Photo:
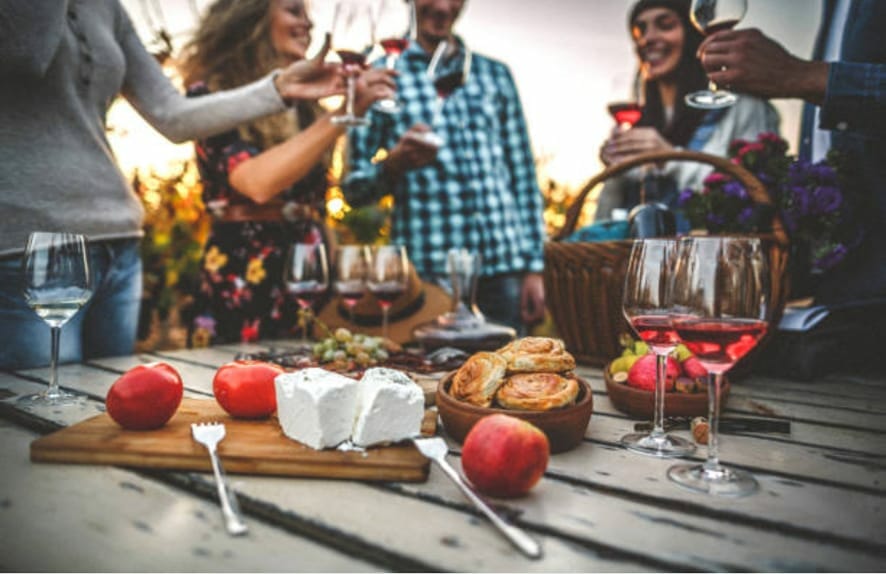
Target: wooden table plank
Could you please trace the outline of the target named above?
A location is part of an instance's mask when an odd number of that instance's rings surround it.
[[[203,499],[185,495],[179,490],[121,469],[83,466],[33,465],[28,460],[28,446],[35,435],[0,419],[0,463],[4,471],[0,483],[0,528],[3,532],[0,562],[4,571],[197,571],[252,571],[378,571],[379,567],[285,532],[256,520],[247,520],[250,531],[246,537],[231,538],[225,531],[218,504]]]

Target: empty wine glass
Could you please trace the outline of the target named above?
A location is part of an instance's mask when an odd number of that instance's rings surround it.
[[[332,118],[332,123],[349,126],[367,125],[369,120],[355,115],[354,109],[356,78],[364,68],[366,59],[374,44],[374,21],[369,5],[355,0],[343,0],[336,5],[332,25],[332,45],[342,62],[346,78],[346,111],[344,115],[339,115]]]
[[[438,45],[432,57],[427,70],[427,75],[434,85],[436,96],[431,124],[432,132],[425,132],[424,137],[427,142],[439,147],[446,143],[438,131],[442,124],[443,107],[449,97],[459,88],[467,83],[470,72],[472,60],[472,53],[468,47],[464,45],[461,65],[454,68],[446,65],[443,61],[451,49],[458,48],[443,39]]]
[[[91,277],[88,260],[88,241],[83,235],[67,233],[34,232],[29,237],[23,261],[23,293],[28,306],[51,327],[51,349],[50,382],[48,389],[40,393],[22,397],[19,401],[34,404],[61,405],[73,403],[78,397],[60,389],[57,370],[61,329],[86,303],[92,294]]]
[[[313,319],[313,306],[326,292],[329,286],[329,276],[325,244],[320,243],[294,243],[290,248],[285,265],[284,278],[288,292],[294,296],[300,306],[304,328],[302,332],[302,346],[308,346],[307,334]]]
[[[416,38],[416,26],[414,6],[412,0],[380,0],[378,16],[376,20],[376,35],[379,39],[378,41],[385,53],[385,66],[389,69],[395,69],[400,56]],[[386,98],[376,102],[375,108],[380,111],[393,114],[401,112],[402,106],[397,98]]]
[[[690,9],[690,18],[694,26],[704,35],[710,35],[716,32],[733,28],[743,17],[747,9],[747,0],[693,0]],[[739,97],[735,94],[725,90],[719,89],[715,82],[709,81],[708,89],[694,92],[687,95],[684,99],[689,106],[702,109],[720,109],[733,106]]]
[[[382,312],[382,336],[388,338],[388,318],[389,310],[394,301],[405,293],[408,285],[409,271],[409,264],[405,247],[396,245],[387,245],[377,247],[373,250],[367,287],[379,302]]]
[[[685,488],[717,495],[742,496],[754,492],[759,485],[749,472],[724,466],[719,463],[718,424],[722,375],[755,346],[767,331],[770,306],[770,279],[767,257],[761,239],[746,237],[700,237],[683,239],[679,244],[673,280],[672,303],[675,314],[673,324],[679,338],[709,372],[709,432],[707,460],[701,465],[674,465],[668,471],[668,477]]]
[[[695,451],[695,445],[687,440],[666,434],[663,427],[667,362],[668,356],[675,348],[678,342],[677,333],[673,330],[670,294],[670,283],[676,252],[676,241],[665,239],[647,239],[634,242],[628,261],[623,298],[623,312],[638,336],[649,345],[657,360],[654,400],[653,428],[650,433],[634,433],[623,436],[620,443],[631,451],[662,457],[670,457],[688,455]]]
[[[362,245],[346,245],[337,247],[334,265],[335,273],[335,289],[340,296],[349,314],[349,321],[354,324],[354,307],[363,296],[367,288],[366,283],[369,273],[370,255],[368,246]]]

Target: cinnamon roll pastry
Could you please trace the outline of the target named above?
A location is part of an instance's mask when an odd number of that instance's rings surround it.
[[[457,399],[476,405],[486,407],[490,406],[497,390],[504,381],[507,364],[506,360],[498,354],[489,352],[478,352],[471,356],[459,369],[454,376],[449,392]]]
[[[545,411],[560,408],[574,404],[579,392],[579,385],[575,378],[552,373],[523,373],[510,376],[496,393],[496,400],[500,406],[506,409],[534,411]]]
[[[507,360],[507,372],[512,373],[537,372],[549,372],[560,373],[570,371],[575,368],[575,358],[565,349],[565,345],[562,340],[544,337],[526,337],[514,341],[496,351]]]

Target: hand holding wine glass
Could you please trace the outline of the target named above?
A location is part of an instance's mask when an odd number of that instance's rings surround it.
[[[413,0],[380,0],[378,17],[376,21],[376,35],[381,46],[385,53],[385,64],[388,70],[395,70],[400,56],[416,38],[416,24]],[[387,98],[379,101],[375,104],[376,109],[385,113],[395,114],[400,112],[402,108],[401,103],[395,98]]]
[[[368,246],[362,245],[346,245],[337,247],[334,265],[335,273],[335,287],[349,313],[349,321],[354,324],[354,307],[363,296],[367,289],[366,283],[369,275],[370,255]]]
[[[678,336],[709,373],[709,421],[710,429],[707,460],[703,465],[675,465],[667,472],[670,479],[687,488],[716,495],[741,496],[754,492],[759,485],[749,472],[722,466],[719,461],[718,426],[720,392],[722,376],[753,348],[767,332],[770,303],[770,280],[767,256],[760,239],[745,237],[699,237],[682,239],[679,244],[673,282],[672,301],[675,314],[673,325]]]
[[[716,32],[733,28],[743,17],[747,9],[747,0],[693,0],[690,9],[690,18],[694,26],[704,35],[710,35]],[[694,92],[687,95],[685,99],[687,106],[703,109],[720,109],[733,106],[739,97],[728,91],[719,89],[713,81],[709,81],[708,89]]]
[[[88,259],[88,240],[82,235],[63,233],[37,232],[30,234],[23,262],[23,289],[26,302],[36,314],[51,327],[51,368],[49,389],[41,393],[22,397],[19,401],[37,404],[63,405],[73,403],[77,397],[60,389],[57,368],[62,326],[66,323],[86,304],[92,293],[92,283]]]
[[[314,244],[302,243],[296,243],[291,246],[286,262],[284,278],[288,292],[294,296],[301,310],[304,328],[302,332],[302,344],[307,345],[307,333],[311,325],[313,314],[313,306],[326,292],[329,286],[329,276],[325,244],[319,243]]]
[[[369,120],[355,115],[354,108],[356,78],[365,67],[366,58],[370,52],[374,43],[374,20],[368,5],[356,0],[343,0],[336,4],[332,27],[332,45],[341,60],[346,78],[346,111],[344,115],[335,116],[331,121],[336,124],[350,126],[367,125]]]
[[[621,444],[632,451],[660,457],[671,457],[688,455],[695,451],[695,447],[690,441],[666,434],[663,427],[665,396],[665,385],[668,355],[675,349],[678,339],[673,327],[673,315],[671,307],[671,274],[675,260],[677,243],[669,239],[647,239],[634,242],[628,261],[623,298],[623,312],[637,335],[646,342],[656,356],[657,363],[654,393],[654,404],[653,429],[649,434],[633,433],[622,437]]]
[[[388,338],[388,318],[389,310],[395,300],[404,294],[408,286],[409,274],[409,264],[405,247],[396,245],[383,245],[375,248],[372,253],[369,278],[367,282],[368,289],[377,299],[382,311],[382,336]]]

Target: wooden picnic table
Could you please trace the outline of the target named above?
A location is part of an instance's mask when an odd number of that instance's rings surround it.
[[[752,471],[762,487],[755,495],[738,499],[712,497],[683,490],[665,478],[666,469],[674,462],[633,454],[619,447],[617,440],[637,422],[615,410],[607,397],[601,370],[582,366],[577,372],[594,387],[594,412],[583,443],[576,450],[552,456],[545,477],[525,499],[493,501],[505,515],[542,543],[545,557],[532,561],[518,552],[474,510],[439,468],[432,467],[426,483],[404,483],[230,475],[251,530],[246,537],[230,538],[223,527],[211,473],[130,469],[102,466],[31,463],[28,446],[35,438],[102,412],[106,390],[121,373],[138,363],[163,360],[178,368],[186,383],[186,396],[209,398],[214,370],[241,351],[266,350],[266,344],[161,352],[97,360],[60,367],[61,386],[86,396],[77,407],[22,409],[14,403],[17,396],[46,388],[48,369],[0,373],[0,418],[2,474],[0,481],[0,564],[4,571],[482,571],[880,571],[886,564],[886,382],[873,377],[832,375],[809,384],[756,376],[735,382],[724,416],[770,417],[791,422],[791,434],[723,434],[720,449],[723,462]],[[460,469],[459,445],[449,439],[449,462]],[[703,448],[692,458],[703,460]]]

